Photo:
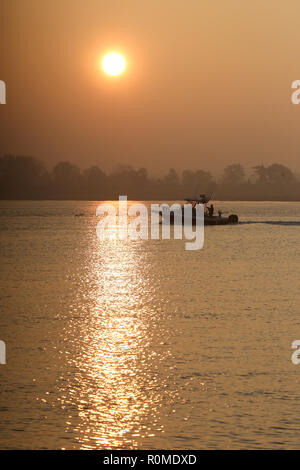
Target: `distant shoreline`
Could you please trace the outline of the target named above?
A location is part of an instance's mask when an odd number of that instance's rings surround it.
[[[69,201],[80,200],[85,201],[118,199],[120,195],[126,195],[128,200],[170,201],[175,200],[182,200],[187,197],[193,198],[205,193],[210,200],[227,201],[269,201],[300,202],[300,177],[284,165],[275,163],[266,167],[262,165],[254,166],[252,175],[247,175],[242,164],[234,163],[225,167],[221,177],[217,178],[209,172],[201,169],[187,170],[178,173],[174,168],[170,168],[168,173],[157,177],[150,176],[146,168],[136,169],[128,165],[118,167],[112,172],[108,174],[97,166],[82,169],[67,161],[60,162],[51,169],[47,169],[42,162],[31,156],[5,155],[0,158],[0,200],[46,200]]]
[[[37,199],[5,199],[0,198],[0,202],[47,202],[94,202],[113,201],[118,202],[118,198],[96,199],[55,199],[51,198]],[[300,203],[300,200],[286,200],[264,199],[259,200],[254,199],[250,200],[251,199],[213,199],[213,201],[217,203],[220,202],[255,202],[268,203],[272,202],[277,203]],[[182,202],[182,199],[146,199],[128,198],[128,202],[158,202],[156,203],[163,202]]]

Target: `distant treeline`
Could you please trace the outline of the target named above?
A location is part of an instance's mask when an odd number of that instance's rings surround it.
[[[111,173],[107,174],[96,166],[83,170],[66,161],[58,163],[49,172],[39,160],[29,156],[6,155],[0,158],[0,199],[20,200],[29,199],[40,200],[44,199],[53,200],[111,200],[116,199],[121,195],[127,195],[130,200],[180,200],[186,197],[193,197],[201,193],[205,193],[218,200],[267,200],[300,201],[300,180],[289,168],[280,164],[273,164],[267,167],[260,165],[254,167],[250,176],[246,176],[243,166],[239,164],[233,164],[226,166],[221,177],[217,179],[209,172],[200,169],[196,170],[184,170],[180,175],[172,168],[166,175],[159,177],[150,176],[145,168],[135,169],[129,166],[121,166]]]

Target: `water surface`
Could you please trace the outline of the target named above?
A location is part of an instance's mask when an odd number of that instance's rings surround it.
[[[0,365],[0,447],[26,449],[136,449],[299,448],[300,420],[299,404],[300,367],[291,363],[291,342],[300,338],[299,260],[300,203],[266,203],[226,202],[214,205],[239,214],[242,223],[238,226],[206,227],[204,250],[186,251],[182,240],[99,241],[96,235],[96,202],[60,202],[0,201],[0,310],[1,314],[0,337],[7,344],[7,365]],[[73,217],[77,213],[84,213],[83,217]]]

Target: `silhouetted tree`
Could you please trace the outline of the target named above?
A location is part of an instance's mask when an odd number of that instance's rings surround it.
[[[82,179],[81,175],[80,170],[77,166],[73,165],[66,161],[58,163],[53,169],[52,174],[54,189],[54,194],[56,199],[80,199],[82,196]]]
[[[232,164],[225,167],[223,175],[221,182],[225,185],[234,186],[243,184],[245,181],[245,172],[243,166],[240,164]]]
[[[205,193],[211,196],[216,187],[216,184],[212,177],[211,173],[203,170],[198,170],[194,171],[190,170],[184,170],[182,173],[182,185],[184,197],[192,197],[199,196],[200,193]]]
[[[254,170],[254,174],[257,178],[257,183],[260,184],[266,184],[268,181],[268,173],[267,168],[263,165],[258,165],[253,168]]]
[[[261,165],[254,167],[255,185],[257,197],[260,199],[288,200],[297,198],[299,193],[299,182],[295,174],[287,167],[281,164],[273,164],[268,167]]]
[[[50,185],[50,179],[47,171],[43,165],[38,160],[33,157],[27,156],[4,155],[0,160],[0,197],[10,199],[36,199],[44,196],[49,189]]]
[[[96,166],[92,166],[83,172],[84,184],[84,194],[91,200],[97,200],[105,198],[107,193],[107,178],[104,172]]]
[[[180,181],[179,177],[175,169],[171,168],[168,173],[162,180],[161,184],[162,184],[161,190],[163,195],[164,195],[163,199],[180,199],[179,195],[181,194]]]

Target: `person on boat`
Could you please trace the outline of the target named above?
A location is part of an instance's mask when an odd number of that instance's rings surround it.
[[[212,203],[209,208],[209,216],[212,217],[214,213],[214,207]]]

